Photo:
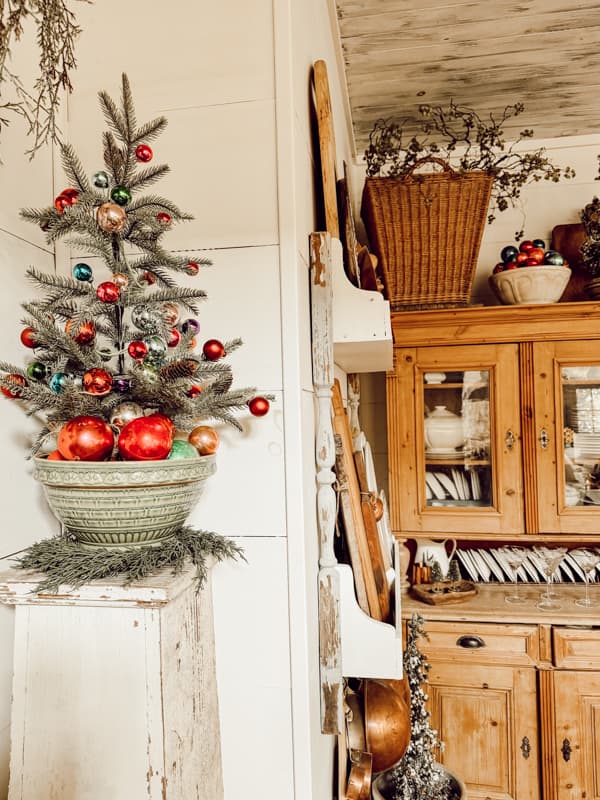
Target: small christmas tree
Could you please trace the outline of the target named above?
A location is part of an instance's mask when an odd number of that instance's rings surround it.
[[[403,662],[409,685],[410,695],[411,740],[402,761],[389,775],[388,783],[393,789],[392,800],[450,800],[454,797],[450,781],[447,775],[436,766],[435,753],[441,746],[436,731],[430,726],[430,715],[425,705],[428,698],[425,688],[430,667],[425,657],[418,648],[418,640],[426,635],[423,628],[424,622],[423,618],[417,615],[413,615],[408,627],[406,648],[403,655]]]
[[[256,397],[254,388],[233,389],[231,367],[222,360],[242,344],[239,339],[223,342],[209,338],[198,350],[198,303],[205,298],[204,290],[177,286],[177,277],[196,274],[210,262],[203,258],[183,256],[163,249],[162,238],[177,222],[193,219],[170,201],[146,190],[169,171],[168,165],[150,165],[154,153],[149,145],[168,124],[164,116],[138,126],[128,79],[123,75],[120,107],[103,91],[98,96],[109,129],[103,135],[104,167],[89,177],[69,143],[61,147],[63,165],[70,184],[48,208],[22,210],[22,217],[42,227],[50,244],[65,236],[72,247],[101,258],[108,273],[97,280],[89,263],[75,263],[71,277],[44,274],[32,268],[26,273],[44,294],[44,298],[23,304],[26,314],[20,341],[33,350],[35,358],[23,368],[0,361],[0,385],[5,396],[23,400],[31,414],[40,412],[47,421],[32,449],[34,455],[56,434],[59,448],[48,456],[55,459],[102,460],[112,457],[137,460],[151,460],[213,453],[219,441],[216,432],[205,423],[214,419],[241,428],[234,414],[248,408],[259,417],[269,410],[269,397]],[[174,438],[174,430],[185,434]]]

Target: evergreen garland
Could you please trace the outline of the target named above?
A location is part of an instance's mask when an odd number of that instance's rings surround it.
[[[204,585],[208,570],[207,559],[223,560],[229,558],[246,560],[241,548],[231,540],[219,534],[183,527],[174,537],[149,547],[110,548],[106,547],[84,547],[67,536],[52,537],[33,544],[16,561],[16,568],[45,572],[46,576],[37,586],[37,592],[57,593],[60,586],[68,585],[75,589],[90,581],[119,576],[123,576],[125,586],[138,581],[165,568],[171,568],[173,576],[180,573],[190,561],[196,568],[196,579],[198,591]]]

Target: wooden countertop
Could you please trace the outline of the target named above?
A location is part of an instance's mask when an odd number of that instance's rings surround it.
[[[489,584],[477,584],[478,594],[460,603],[441,605],[431,605],[415,599],[410,593],[403,593],[401,598],[402,618],[410,618],[413,613],[418,613],[427,620],[468,621],[477,621],[499,623],[551,624],[591,627],[600,625],[600,605],[589,609],[575,605],[575,599],[585,596],[585,588],[583,584],[553,584],[552,589],[560,595],[561,609],[546,611],[537,608],[535,604],[544,590],[544,584],[520,584],[519,589],[528,602],[521,605],[511,605],[504,600],[506,594],[512,591],[512,584]],[[600,584],[590,584],[590,598],[600,601]]]

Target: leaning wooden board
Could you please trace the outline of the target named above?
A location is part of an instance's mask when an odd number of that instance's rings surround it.
[[[340,238],[337,193],[336,153],[332,111],[326,61],[318,59],[313,66],[313,78],[319,139],[319,146],[321,165],[324,200],[326,228],[332,237]]]
[[[350,510],[350,517],[347,522],[352,528],[359,553],[370,616],[380,621],[382,617],[376,580],[373,568],[361,505],[360,490],[353,457],[352,439],[349,421],[343,403],[339,382],[336,379],[332,392],[333,410],[334,414],[333,423],[335,433],[340,436],[342,452],[341,456],[346,480]]]

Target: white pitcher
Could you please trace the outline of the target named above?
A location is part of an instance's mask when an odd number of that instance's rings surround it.
[[[427,565],[431,566],[435,560],[437,561],[441,569],[443,576],[447,576],[450,562],[456,550],[457,544],[456,540],[448,538],[442,541],[435,541],[427,539],[422,539],[416,540],[417,546],[415,557],[415,563]],[[451,542],[451,552],[448,554],[446,547],[447,542]]]

